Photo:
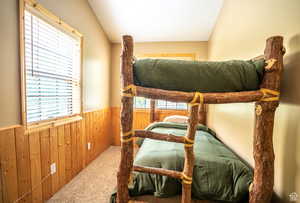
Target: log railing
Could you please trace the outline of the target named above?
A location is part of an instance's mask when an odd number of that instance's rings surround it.
[[[134,137],[147,138],[159,140],[171,142],[181,143],[185,143],[185,140],[183,136],[178,136],[170,134],[157,133],[155,132],[144,130],[137,130],[135,131],[134,132]]]
[[[157,133],[142,130],[132,131],[133,109],[133,96],[140,96],[152,99],[151,106],[151,121],[155,121],[155,104],[154,100],[159,99],[177,102],[183,102],[190,103],[197,95],[191,92],[173,91],[159,89],[134,86],[133,81],[133,70],[132,66],[133,58],[133,40],[131,36],[123,36],[121,60],[122,86],[123,92],[121,110],[121,127],[122,131],[121,140],[121,160],[117,177],[118,182],[117,203],[126,203],[129,201],[128,188],[128,183],[131,170],[170,176],[175,178],[182,179],[182,203],[191,203],[191,186],[192,182],[194,161],[193,145],[197,122],[200,117],[200,122],[205,123],[205,119],[201,118],[205,113],[204,104],[219,104],[230,103],[255,102],[255,125],[253,151],[255,163],[254,172],[254,179],[249,191],[250,193],[250,203],[269,203],[272,197],[274,181],[274,158],[273,143],[272,139],[275,111],[279,103],[280,82],[281,74],[283,67],[283,56],[285,52],[283,45],[283,38],[279,36],[272,37],[267,40],[266,46],[263,58],[268,62],[260,90],[251,91],[216,93],[201,93],[200,103],[191,106],[189,110],[189,124],[186,137],[178,137],[174,135]],[[181,172],[149,167],[133,166],[133,137],[138,137],[162,140],[172,142],[183,143],[185,147],[185,159],[184,170]]]
[[[234,103],[238,103],[253,102],[258,101],[264,97],[264,95],[262,91],[258,90],[254,91],[231,92],[213,93],[202,93],[204,99],[203,102],[205,104],[217,104]],[[191,92],[174,91],[152,88],[143,87],[139,86],[135,86],[136,90],[135,96],[139,96],[151,99],[166,100],[173,102],[182,102],[189,103],[194,97],[195,93]],[[268,97],[272,97],[272,95],[265,95],[266,99]]]
[[[169,170],[160,168],[146,167],[134,165],[133,167],[133,171],[145,173],[149,173],[161,175],[167,176],[178,179],[181,179],[182,175],[182,173],[177,171]]]

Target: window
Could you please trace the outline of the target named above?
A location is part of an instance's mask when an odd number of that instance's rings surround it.
[[[137,58],[155,58],[170,59],[189,60],[195,60],[196,58],[195,54],[191,53],[172,53],[168,54],[145,54]],[[163,100],[157,100],[156,104],[156,108],[161,109],[180,110],[187,110],[187,104],[185,103],[171,102]],[[141,97],[135,97],[134,100],[134,108],[138,108],[145,109],[150,108],[150,99],[148,99]]]
[[[55,119],[69,117],[81,114],[81,37],[74,34],[75,33],[62,28],[61,22],[55,24],[50,20],[53,20],[42,13],[34,6],[26,5],[24,12],[23,30],[24,40],[24,53],[23,58],[24,62],[23,71],[24,76],[23,81],[24,88],[23,99],[25,99],[26,117],[27,124],[37,123],[43,121],[50,121]]]
[[[143,109],[150,108],[150,99],[149,99],[142,97],[134,97],[134,107],[137,108]]]
[[[163,100],[158,100],[156,104],[156,107],[159,109],[170,109],[183,110],[187,110],[188,108],[187,109],[187,105],[186,103],[172,102],[167,101]]]
[[[163,100],[157,100],[156,103],[156,108],[161,109],[178,110],[187,110],[187,105],[186,103],[172,102],[167,101]],[[150,99],[149,99],[142,97],[134,97],[134,107],[140,109],[149,109],[150,107]]]

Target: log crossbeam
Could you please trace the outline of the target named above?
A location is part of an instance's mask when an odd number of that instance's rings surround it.
[[[166,176],[178,179],[181,179],[182,177],[182,173],[177,171],[164,169],[162,168],[146,167],[135,165],[133,167],[133,171],[145,173],[157,174],[159,175]]]
[[[168,142],[185,143],[185,137],[181,136],[178,136],[171,134],[158,133],[150,131],[144,130],[135,130],[134,133],[134,137],[147,138],[158,140],[166,141]]]
[[[265,95],[260,89],[255,91],[251,91],[231,92],[209,93],[202,93],[203,97],[203,104],[210,104],[241,103],[254,102],[259,101],[263,98],[267,98],[274,97],[271,95]],[[173,91],[154,88],[150,88],[138,86],[136,86],[136,95],[134,96],[139,96],[151,99],[165,100],[173,102],[183,102],[188,103],[192,101],[194,97],[195,93],[193,92]]]

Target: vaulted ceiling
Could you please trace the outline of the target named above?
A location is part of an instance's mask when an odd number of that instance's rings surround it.
[[[98,19],[103,28],[112,42],[120,42],[121,35],[125,34],[129,34],[133,36],[136,42],[170,41],[207,41],[212,31],[217,19],[219,13],[222,6],[223,0],[88,0]]]

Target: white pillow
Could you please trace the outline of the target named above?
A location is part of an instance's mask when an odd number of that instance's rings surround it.
[[[177,115],[173,115],[171,116],[165,117],[163,121],[166,122],[182,123],[188,123],[188,117],[186,116]]]

